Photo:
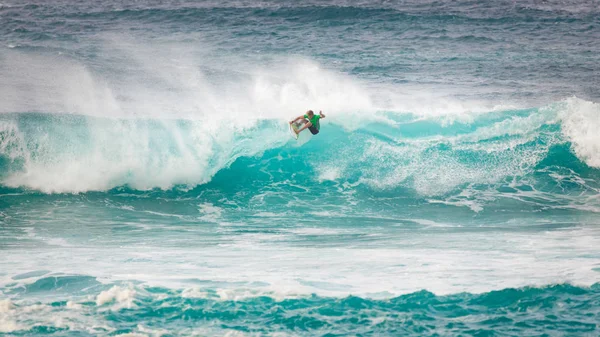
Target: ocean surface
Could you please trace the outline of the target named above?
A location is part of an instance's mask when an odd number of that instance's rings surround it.
[[[9,336],[451,336],[599,336],[600,330],[600,7],[597,1],[412,0],[400,1],[233,1],[150,1],[0,0],[0,336]],[[304,132],[298,141],[292,138],[286,122],[310,109],[326,113],[317,137]]]

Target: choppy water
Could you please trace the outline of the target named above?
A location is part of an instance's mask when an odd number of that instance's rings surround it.
[[[99,4],[67,1],[0,3],[0,332],[8,336],[173,336],[177,335],[280,336],[449,336],[597,336],[600,316],[600,228],[599,223],[600,129],[600,10],[596,2],[350,2],[257,1],[130,3],[110,1]],[[298,142],[291,138],[286,121],[308,109],[326,112],[318,137],[302,134]]]

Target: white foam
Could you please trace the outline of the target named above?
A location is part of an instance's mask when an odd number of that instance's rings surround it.
[[[17,322],[16,318],[18,309],[13,303],[10,299],[0,300],[0,333],[9,333],[17,331],[26,328]]]
[[[13,309],[14,309],[14,304],[8,299],[3,299],[5,300],[0,300],[0,313],[6,313]]]
[[[266,218],[274,217],[285,216],[285,214],[270,212],[256,212],[258,213],[254,213],[253,216],[258,217],[268,217]]]
[[[119,286],[113,286],[110,290],[104,291],[97,295],[96,300],[96,305],[101,306],[110,303],[115,302],[117,308],[131,308],[136,295],[136,291],[131,288],[123,288]]]
[[[440,227],[444,228],[453,227],[461,227],[461,225],[456,225],[444,223],[442,223],[426,219],[407,219],[408,221],[412,221],[421,225],[429,227]]]
[[[200,213],[204,214],[199,218],[206,221],[215,222],[220,218],[222,213],[222,209],[220,207],[216,206],[215,206],[211,203],[203,203],[198,205]]]
[[[589,286],[597,281],[596,261],[589,258],[598,254],[599,229],[591,227],[577,227],[563,230],[517,231],[478,230],[478,227],[449,231],[428,229],[424,232],[418,229],[407,231],[394,227],[365,226],[334,230],[339,233],[350,233],[361,236],[376,234],[369,241],[353,240],[351,245],[325,244],[323,240],[299,242],[288,232],[283,235],[235,235],[224,237],[221,245],[152,246],[148,243],[119,247],[89,246],[73,256],[72,249],[59,247],[46,250],[49,259],[39,260],[34,258],[39,252],[5,251],[6,263],[2,266],[17,273],[43,268],[93,276],[106,281],[131,279],[144,282],[148,285],[179,289],[190,288],[182,293],[185,297],[216,298],[231,300],[264,295],[276,298],[287,298],[315,293],[324,296],[379,296],[390,297],[425,289],[441,295],[465,291],[478,292],[530,285],[545,285],[560,281]],[[155,296],[141,293],[143,287],[115,286],[92,298],[100,307],[92,310],[106,310],[131,305],[137,296]],[[147,252],[152,258],[122,262],[141,252]],[[199,279],[208,281],[205,286],[190,287],[189,279]],[[323,235],[335,234],[330,232],[300,230],[300,233]],[[520,223],[508,223],[504,226],[518,226]],[[424,225],[438,226],[425,220]]]
[[[12,160],[19,158],[23,158],[26,154],[25,141],[22,134],[19,131],[18,125],[14,122],[10,121],[0,121],[0,135],[3,135],[0,138],[0,154],[7,157]]]
[[[546,124],[555,124],[557,115],[555,111],[547,111],[547,109],[540,109],[541,111],[527,115],[526,117],[512,117],[485,127],[481,127],[471,133],[454,137],[449,137],[447,140],[454,145],[460,146],[462,142],[468,144],[469,148],[489,152],[495,152],[513,149],[517,146],[532,140],[537,134],[538,129]],[[491,145],[489,140],[498,137],[503,137],[505,136],[520,136],[518,139],[493,143]],[[485,144],[479,143],[483,140],[486,140]]]
[[[181,297],[186,298],[202,298],[204,299],[213,297],[211,294],[199,288],[187,288],[182,291]]]
[[[318,180],[322,182],[323,181],[334,181],[338,179],[342,176],[344,170],[340,167],[330,166],[321,166],[317,168],[318,174]]]
[[[498,182],[508,176],[521,176],[530,172],[545,157],[552,146],[563,141],[559,136],[546,138],[544,143],[534,146],[520,146],[540,137],[539,127],[556,122],[556,112],[549,113],[543,112],[533,113],[525,117],[515,117],[506,119],[488,126],[481,127],[470,133],[451,137],[435,136],[412,139],[403,139],[398,143],[369,138],[356,154],[363,163],[360,173],[360,182],[379,189],[394,188],[400,186],[412,187],[420,194],[425,196],[440,195],[451,191],[457,187],[466,184],[489,184]],[[321,165],[334,165],[340,169],[358,159],[342,154]],[[466,161],[457,155],[461,150],[484,155],[484,160]],[[436,150],[440,147],[449,148],[446,150]]]
[[[456,198],[452,198],[449,200],[442,200],[428,199],[427,201],[432,204],[436,203],[448,205],[452,206],[465,207],[469,208],[471,210],[476,213],[482,212],[484,208],[480,202],[474,200],[460,199]]]
[[[562,133],[572,142],[572,146],[577,156],[591,167],[600,168],[600,133],[597,131],[600,130],[600,104],[583,100],[576,98],[569,98],[562,103],[560,108],[560,115],[562,119]]]
[[[148,334],[153,337],[159,337],[165,335],[170,335],[169,331],[165,329],[152,329],[143,325],[139,324],[137,328],[140,332]]]
[[[82,305],[73,301],[67,301],[66,307],[69,309],[75,310],[79,310],[83,308]]]
[[[328,228],[314,227],[302,227],[298,228],[290,229],[289,232],[299,235],[337,235],[346,231],[337,230]]]
[[[21,310],[21,312],[29,314],[34,313],[36,313],[40,311],[48,311],[52,308],[50,306],[43,304],[30,304],[32,305],[27,305],[20,308]]]
[[[23,326],[17,324],[15,320],[7,317],[0,317],[0,332],[5,333],[9,333],[17,331],[23,329]]]

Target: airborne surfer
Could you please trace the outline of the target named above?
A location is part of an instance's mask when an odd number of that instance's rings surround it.
[[[308,128],[310,132],[314,135],[318,134],[320,129],[320,124],[319,119],[327,117],[320,110],[318,115],[315,115],[312,110],[308,110],[305,114],[300,116],[289,122],[290,125],[297,123],[305,123],[301,128],[296,130],[295,127],[293,130],[297,135],[304,130]]]

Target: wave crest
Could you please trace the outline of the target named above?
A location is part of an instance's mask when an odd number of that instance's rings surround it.
[[[406,187],[413,189],[420,195],[434,195],[446,193],[459,186],[478,184],[491,184],[508,179],[534,174],[540,163],[552,157],[553,147],[571,145],[580,159],[589,167],[600,167],[600,152],[594,131],[600,123],[597,117],[598,104],[573,98],[538,109],[512,110],[482,114],[469,123],[456,122],[448,124],[444,118],[415,116],[382,111],[352,131],[345,128],[343,119],[325,122],[321,134],[300,147],[289,137],[286,121],[276,119],[249,120],[246,126],[231,123],[228,119],[208,121],[178,119],[112,119],[74,115],[40,114],[17,114],[3,115],[0,125],[0,157],[2,184],[11,187],[24,187],[49,193],[99,191],[125,185],[135,189],[169,189],[177,185],[192,187],[207,182],[221,170],[228,167],[240,157],[257,157],[251,166],[260,166],[262,162],[276,160],[278,169],[293,175],[295,170],[316,171],[315,185],[326,180],[357,182],[379,189]],[[568,169],[580,169],[568,163],[561,164]]]

